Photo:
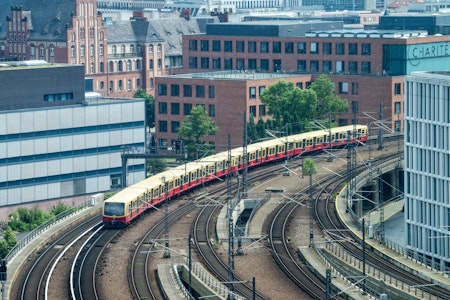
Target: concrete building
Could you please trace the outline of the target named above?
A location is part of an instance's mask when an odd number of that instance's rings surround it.
[[[158,91],[155,97],[155,114],[156,124],[155,137],[160,147],[171,146],[178,138],[178,130],[182,122],[186,121],[191,109],[197,105],[203,105],[208,115],[220,129],[216,134],[205,137],[205,141],[215,146],[216,151],[225,151],[227,147],[228,134],[231,135],[233,146],[242,145],[244,122],[244,111],[247,112],[248,120],[252,114],[256,121],[260,118],[267,119],[266,106],[261,102],[259,97],[265,88],[276,83],[281,80],[291,82],[300,87],[306,87],[311,81],[311,75],[304,75],[277,73],[261,73],[233,71],[184,74],[156,78]]]
[[[139,147],[145,147],[145,104],[143,99],[105,99],[85,100],[84,68],[80,65],[66,65],[58,64],[18,62],[14,64],[2,63],[0,67],[0,142],[0,206],[12,206],[36,201],[40,201],[91,194],[106,191],[120,187],[121,163],[121,151],[123,145]],[[133,183],[145,178],[145,162],[141,160],[129,160],[128,165],[128,182]]]
[[[406,245],[410,255],[416,259],[433,268],[447,272],[450,268],[450,161],[450,73],[446,71],[437,71],[435,72],[415,72],[406,77],[405,118],[405,218],[406,226],[405,231],[407,236]]]

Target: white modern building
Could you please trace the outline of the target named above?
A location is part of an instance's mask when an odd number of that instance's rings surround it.
[[[405,93],[405,218],[407,238],[406,243],[410,256],[436,269],[446,272],[450,270],[450,117],[450,72],[441,71],[439,72],[414,72],[406,78]]]
[[[0,68],[0,136],[0,207],[18,205],[33,202],[87,195],[119,188],[121,183],[121,152],[123,146],[145,147],[145,99],[111,99],[97,98],[86,101],[84,91],[84,74],[82,66],[72,65],[55,65],[46,63],[35,66],[4,66]],[[128,160],[128,185],[145,178],[145,160]]]

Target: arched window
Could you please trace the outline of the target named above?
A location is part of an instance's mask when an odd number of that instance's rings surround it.
[[[82,45],[80,47],[80,56],[83,57],[85,56],[85,47],[86,46]]]
[[[162,59],[158,59],[158,70],[161,70],[162,68]]]
[[[90,45],[90,56],[93,57],[94,55],[94,45]]]
[[[140,88],[140,79],[138,79],[140,78],[136,79],[136,88]]]
[[[121,91],[123,90],[123,85],[122,80],[119,80],[119,88],[118,86],[120,92]]]
[[[110,81],[109,84],[109,90],[111,93],[114,89],[114,86],[113,81]]]
[[[158,47],[158,52],[162,52],[162,45],[160,44],[158,44],[157,49]]]
[[[102,80],[100,83],[100,90],[104,90],[104,83]]]
[[[113,47],[112,45],[112,54],[116,54],[116,50],[117,51],[115,44]]]
[[[74,42],[75,42],[75,34],[73,31],[71,34],[71,41]]]
[[[136,69],[138,72],[141,68],[141,65],[140,60],[137,60],[136,63]]]
[[[54,53],[55,47],[54,45],[50,45],[49,47],[50,57],[54,57]]]
[[[75,46],[72,45],[71,48],[71,54],[70,54],[73,59],[75,56]]]
[[[94,63],[91,63],[90,66],[90,73],[93,74],[94,72]]]
[[[150,59],[149,64],[149,69],[152,70],[153,70],[154,66],[153,59]]]
[[[149,48],[149,52],[152,53],[153,53],[153,45],[150,45]]]
[[[100,31],[100,40],[104,40],[104,35],[103,31]]]
[[[99,47],[99,53],[102,57],[104,54],[104,49],[103,44],[100,44]]]
[[[40,57],[44,57],[45,55],[45,47],[42,43],[39,48],[40,54],[39,52]]]
[[[100,73],[104,73],[104,63],[102,62],[101,61],[99,65]]]
[[[128,60],[127,63],[127,71],[131,71],[131,60]]]
[[[118,72],[122,72],[123,70],[123,65],[122,61],[119,61],[118,64]]]
[[[114,72],[114,66],[112,61],[110,62],[109,63],[109,70],[107,71],[111,72]]]
[[[125,52],[125,45],[122,45],[121,48],[121,53],[124,54]]]
[[[127,84],[127,90],[130,91],[131,91],[132,87],[132,83],[131,79],[128,79]]]
[[[32,44],[30,46],[30,56],[33,56],[31,57],[35,56],[35,46],[36,45]]]
[[[154,89],[154,79],[152,78],[150,78],[150,89]]]

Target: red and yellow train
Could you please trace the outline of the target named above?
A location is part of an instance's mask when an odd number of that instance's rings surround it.
[[[125,227],[146,210],[156,206],[165,201],[165,197],[171,198],[205,183],[227,175],[229,170],[228,165],[228,151],[209,156],[199,160],[187,163],[152,176],[144,180],[123,189],[110,198],[104,201],[103,208],[103,224],[107,227]],[[281,160],[286,157],[291,157],[325,149],[330,147],[330,137],[332,148],[344,146],[349,143],[365,142],[368,138],[368,127],[363,125],[348,125],[350,126],[337,127],[330,130],[319,130],[261,142],[247,145],[247,161],[248,167],[255,167],[270,162]],[[231,150],[231,172],[237,172],[244,167],[243,151],[242,147]]]

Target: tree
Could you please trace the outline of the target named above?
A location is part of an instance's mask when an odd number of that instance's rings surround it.
[[[159,173],[165,171],[167,167],[165,160],[158,158],[150,158],[148,159],[147,160],[147,173],[151,175]]]
[[[145,110],[146,126],[152,128],[150,127],[154,127],[155,121],[155,110],[154,97],[148,94],[145,90],[145,89],[140,88],[136,90],[134,94],[134,98],[144,98],[145,100]]]
[[[179,129],[179,133],[180,137],[184,140],[184,143],[190,156],[194,153],[198,152],[198,150],[204,150],[207,148],[204,142],[200,141],[203,136],[216,133],[219,130],[210,117],[207,116],[204,109],[202,105],[197,105],[193,108],[192,108],[190,113],[187,117],[187,121],[182,123]]]
[[[17,243],[17,239],[11,228],[8,225],[4,233],[4,239],[6,242],[9,248],[12,249]]]

